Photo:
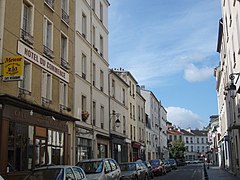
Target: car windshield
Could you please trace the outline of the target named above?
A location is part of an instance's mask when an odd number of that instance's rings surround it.
[[[177,162],[173,159],[169,159],[169,163],[172,164],[176,163]]]
[[[158,160],[152,160],[151,163],[151,165],[156,166],[156,165],[160,165],[160,161]]]
[[[99,173],[102,172],[103,168],[103,162],[101,161],[91,161],[87,162],[80,162],[79,165],[85,172],[87,174]]]
[[[52,168],[50,169],[43,169],[35,170],[24,180],[42,180],[47,179],[58,180],[62,180],[63,178],[63,169],[61,168]]]
[[[135,171],[136,169],[136,164],[134,163],[130,163],[128,164],[121,164],[119,165],[121,170],[124,171]]]

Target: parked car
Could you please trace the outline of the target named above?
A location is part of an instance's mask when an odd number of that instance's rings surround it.
[[[76,165],[81,167],[85,172],[88,179],[95,180],[120,180],[121,176],[121,172],[120,168],[118,164],[114,159],[108,158],[103,158],[99,159],[96,159],[84,160],[77,163]]]
[[[167,160],[162,161],[164,162],[164,167],[165,165],[166,172],[170,172],[172,168],[171,169],[171,165],[169,161]]]
[[[166,170],[165,170],[163,162],[159,159],[154,159],[156,160],[151,160],[150,163],[153,169],[152,171],[155,177],[156,176],[166,174]]]
[[[55,165],[57,166],[47,166],[39,168],[34,169],[28,176],[26,176],[24,180],[37,180],[41,179],[58,180],[87,180],[85,173],[82,168],[75,166],[59,165]]]
[[[177,166],[183,166],[187,163],[183,160],[177,159],[176,162]]]
[[[149,161],[143,161],[143,162],[146,166],[148,169],[148,174],[149,178],[153,178],[152,179],[154,178],[153,169]]]
[[[172,170],[173,169],[177,169],[177,164],[175,160],[176,159],[170,159],[168,160],[171,165]]]
[[[141,161],[138,161],[134,162],[120,163],[119,165],[122,173],[121,180],[129,179],[136,180],[143,180],[148,179],[148,170],[146,166]]]

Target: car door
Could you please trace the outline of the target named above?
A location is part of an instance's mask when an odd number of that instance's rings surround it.
[[[117,164],[116,161],[112,160],[114,159],[109,159],[109,162],[111,166],[112,172],[111,171],[113,180],[117,180],[120,179],[121,174],[120,169]]]

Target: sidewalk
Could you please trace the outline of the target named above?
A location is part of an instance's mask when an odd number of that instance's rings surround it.
[[[207,169],[207,166],[206,166],[208,177],[209,180],[240,180],[240,177],[234,176],[228,172],[222,169],[219,168],[221,167],[215,166],[209,166],[209,169]]]

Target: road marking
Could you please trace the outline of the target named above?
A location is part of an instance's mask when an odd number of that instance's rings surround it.
[[[193,178],[196,172],[196,171],[195,169],[191,177],[192,178]]]

